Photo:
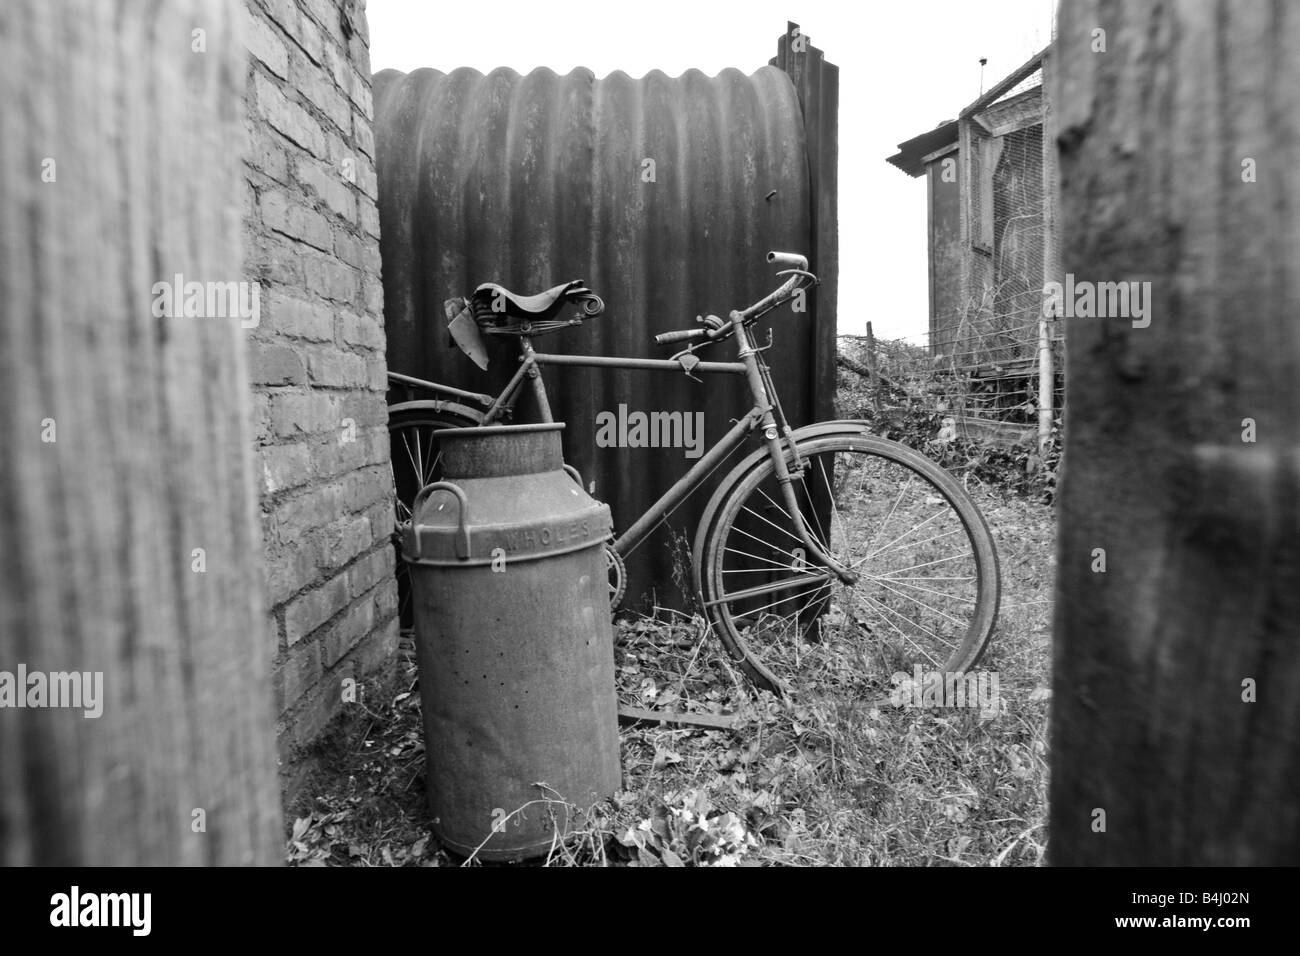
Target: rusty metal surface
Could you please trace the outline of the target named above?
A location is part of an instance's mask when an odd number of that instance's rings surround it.
[[[667,710],[653,710],[625,705],[618,705],[618,716],[621,723],[648,723],[699,728],[709,730],[721,730],[736,731],[739,726],[739,719],[733,715],[718,715]]]
[[[813,192],[833,188],[833,148],[836,74],[818,55],[800,75],[805,95],[822,97],[813,176],[799,91],[788,73],[768,65],[749,75],[730,69],[712,78],[693,70],[673,79],[658,71],[636,80],[620,72],[599,79],[584,69],[561,76],[543,68],[522,76],[511,70],[382,72],[375,76],[375,120],[389,368],[482,392],[498,392],[517,365],[517,343],[509,336],[485,341],[492,364],[483,372],[458,350],[448,349],[442,303],[492,281],[525,295],[579,278],[605,300],[605,315],[546,337],[546,352],[667,358],[673,350],[654,345],[653,334],[690,326],[698,313],[725,315],[754,301],[778,283],[763,256],[769,248],[804,252],[825,284],[809,296],[815,310],[798,316],[785,306],[760,323],[759,340],[773,327],[772,367],[786,411],[795,425],[829,416],[834,374],[834,196]],[[565,454],[612,507],[617,528],[629,525],[693,463],[681,448],[598,448],[596,415],[601,412],[702,412],[706,448],[750,408],[743,386],[729,377],[695,382],[683,374],[594,368],[544,369],[555,420],[567,422]],[[663,527],[629,559],[629,604],[682,606],[673,577],[673,542]],[[670,520],[689,537],[713,483],[708,484]],[[725,344],[703,353],[710,360],[735,361]],[[521,404],[517,421],[534,421],[532,397]],[[654,160],[654,182],[646,182],[647,160]]]
[[[466,855],[487,841],[479,855],[485,859],[517,859],[546,852],[557,824],[562,830],[570,820],[566,803],[585,809],[620,786],[613,651],[604,542],[609,532],[608,509],[587,496],[562,467],[560,425],[463,429],[444,442],[444,480],[423,491],[402,551],[411,571],[428,770],[428,793],[434,831],[443,845]]]

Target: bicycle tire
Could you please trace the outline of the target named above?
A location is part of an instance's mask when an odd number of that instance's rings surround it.
[[[696,586],[705,614],[729,655],[757,685],[784,694],[795,672],[781,652],[788,649],[771,641],[775,624],[784,621],[796,644],[823,645],[828,632],[860,639],[862,629],[875,636],[875,629],[856,615],[826,627],[828,614],[836,609],[837,589],[861,590],[884,636],[875,640],[903,650],[879,656],[889,674],[864,675],[859,688],[876,702],[888,699],[887,682],[914,671],[904,663],[902,652],[912,647],[926,657],[924,667],[946,673],[963,673],[978,664],[996,628],[1000,589],[1000,570],[993,538],[979,509],[958,482],[936,463],[910,448],[876,436],[863,425],[847,422],[810,426],[821,432],[796,438],[797,449],[809,468],[795,480],[802,508],[817,519],[811,529],[821,545],[850,554],[860,531],[838,502],[837,454],[859,456],[842,469],[847,474],[856,464],[862,471],[859,492],[867,480],[868,466],[878,466],[882,476],[872,478],[873,487],[895,487],[884,475],[889,465],[899,478],[910,475],[884,520],[878,522],[871,542],[896,514],[906,488],[920,478],[921,507],[933,513],[912,528],[925,527],[942,515],[941,502],[952,511],[948,524],[960,530],[969,550],[970,585],[962,575],[913,575],[905,578],[867,568],[854,589],[836,580],[827,584],[825,570],[811,563],[799,565],[793,521],[781,505],[772,462],[767,454],[740,464],[717,491],[698,530],[695,551]],[[972,606],[964,621],[964,632],[943,659],[903,632],[906,616],[899,606],[935,627],[936,615],[910,608],[904,601],[935,611],[910,592],[914,590],[947,596],[912,582],[928,580],[932,584],[951,580],[952,598]],[[768,598],[767,594],[736,599],[740,592],[769,585],[740,586],[765,577],[782,586],[771,595],[791,594],[774,604],[790,603],[781,614],[745,605]],[[857,563],[899,553],[910,530],[875,553],[868,551]],[[753,528],[777,542],[770,553],[754,554],[756,537]],[[906,572],[950,562],[948,569],[964,555],[898,568]],[[919,547],[958,533],[932,526],[935,536],[914,542]],[[824,522],[816,515],[817,499],[832,506]],[[825,490],[814,493],[818,467]],[[872,500],[864,500],[863,518],[871,516]],[[941,614],[952,619],[956,604],[949,603]],[[859,647],[862,661],[869,662],[871,651]],[[835,542],[834,526],[837,515],[842,529]],[[803,573],[809,575],[807,584],[795,583]],[[792,553],[788,565],[778,553]],[[728,583],[727,575],[735,575],[737,587]],[[831,456],[830,479],[826,472],[827,456]],[[770,524],[782,537],[762,527]],[[889,629],[906,639],[899,643]],[[787,466],[794,461],[787,450]]]

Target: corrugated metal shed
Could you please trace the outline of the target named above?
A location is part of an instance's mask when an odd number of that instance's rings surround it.
[[[493,362],[485,374],[447,343],[442,302],[491,280],[528,294],[573,278],[583,278],[607,303],[604,317],[534,340],[539,351],[657,357],[672,353],[653,344],[655,332],[691,326],[696,314],[745,306],[778,284],[763,258],[768,249],[808,252],[813,271],[835,273],[834,199],[813,194],[801,100],[789,74],[769,65],[749,75],[729,69],[712,78],[692,69],[675,79],[657,71],[636,80],[619,71],[600,80],[583,68],[562,76],[543,68],[523,76],[511,70],[382,72],[375,76],[375,121],[389,369],[495,394],[517,366],[513,341],[489,341]],[[710,376],[702,385],[681,374],[585,369],[546,369],[554,416],[566,423],[565,454],[612,507],[618,527],[626,527],[692,463],[681,450],[597,448],[595,416],[599,411],[703,411],[707,443],[718,439],[749,406],[740,379]],[[814,294],[819,310],[795,315],[786,307],[768,316],[775,346],[769,355],[788,416],[797,424],[828,415],[834,379],[833,283]],[[671,538],[663,528],[630,560],[629,599],[673,604]],[[669,523],[680,532],[692,529],[707,496],[704,492],[689,500]],[[834,115],[818,120],[819,164],[834,150]],[[730,343],[709,350],[709,359],[731,359]],[[516,420],[529,420],[532,402],[524,403]]]

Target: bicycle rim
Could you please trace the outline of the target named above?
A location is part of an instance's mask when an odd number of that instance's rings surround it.
[[[865,432],[809,438],[798,445],[806,467],[792,484],[809,532],[822,549],[860,577],[849,586],[807,554],[768,458],[734,481],[707,534],[702,552],[701,589],[706,612],[724,645],[755,681],[779,691],[789,686],[830,683],[861,698],[884,702],[903,675],[963,673],[977,664],[995,628],[1000,584],[996,552],[986,524],[968,495],[945,471],[918,453]]]

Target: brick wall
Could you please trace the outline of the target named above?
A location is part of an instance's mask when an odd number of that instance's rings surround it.
[[[246,0],[245,42],[248,47],[245,222],[248,271],[261,284],[261,323],[248,334],[274,661],[273,668],[282,772],[295,768],[300,746],[309,742],[342,707],[344,678],[363,678],[394,659],[398,628],[391,544],[392,500],[385,402],[386,372],[369,57],[364,0]]]

